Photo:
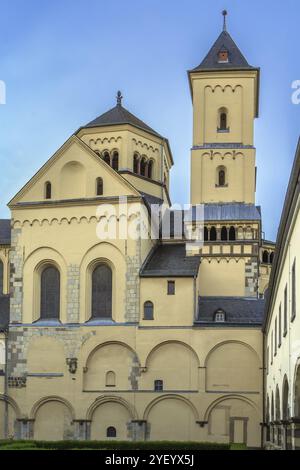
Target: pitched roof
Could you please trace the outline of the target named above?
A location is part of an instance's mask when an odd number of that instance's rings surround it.
[[[141,120],[131,113],[121,105],[117,104],[116,106],[98,117],[84,126],[82,128],[89,128],[105,126],[125,124],[129,124],[152,134],[160,138],[164,138],[154,130]]]
[[[141,269],[140,276],[143,277],[193,277],[197,275],[200,263],[200,256],[186,256],[186,249],[185,244],[166,244],[164,245],[157,245],[152,251]]]
[[[262,324],[263,320],[264,305],[265,301],[264,299],[237,297],[199,297],[198,302],[198,315],[196,323],[203,324],[208,324],[212,323],[217,326],[236,325],[246,325],[259,326]],[[214,317],[217,310],[224,310],[226,321],[223,323],[214,321]]]
[[[9,295],[0,295],[0,331],[2,331],[6,329],[8,325],[9,321],[9,315],[10,299]]]
[[[255,69],[250,65],[249,65],[246,59],[230,35],[227,31],[222,31],[204,59],[197,67],[192,70],[192,72],[197,71],[205,70],[234,69]],[[218,53],[225,50],[228,51],[228,62],[218,62]]]
[[[11,221],[7,219],[0,219],[0,245],[9,245],[11,242]]]

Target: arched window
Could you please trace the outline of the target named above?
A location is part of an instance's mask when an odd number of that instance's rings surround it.
[[[110,157],[109,152],[104,152],[103,155],[103,159],[109,166],[110,164]]]
[[[0,295],[2,295],[4,291],[4,266],[2,261],[0,259]]]
[[[228,131],[228,113],[226,108],[221,108],[219,111],[219,122],[218,131]]]
[[[142,176],[146,176],[147,161],[145,157],[144,156],[141,160],[140,167],[140,173]]]
[[[226,181],[226,168],[222,166],[217,168],[217,180],[216,184],[221,187],[226,186],[227,182]]]
[[[52,187],[50,182],[46,182],[45,185],[45,199],[51,199],[52,195]]]
[[[99,264],[94,270],[92,274],[92,318],[112,318],[112,272],[109,266],[105,264]]]
[[[152,302],[150,301],[148,301],[144,303],[144,320],[153,320],[154,318],[154,306]]]
[[[102,196],[103,194],[103,179],[100,177],[99,176],[96,180],[96,195],[98,196]]]
[[[208,241],[208,231],[207,227],[204,227],[204,241]]]
[[[236,239],[236,231],[234,226],[231,226],[229,230],[229,240],[231,241],[235,241]]]
[[[263,253],[262,258],[262,262],[265,263],[269,263],[269,255],[267,250],[264,250]]]
[[[210,232],[210,241],[216,241],[217,239],[217,234],[216,229],[213,225],[213,227],[211,227]]]
[[[116,385],[116,376],[114,372],[112,371],[108,371],[106,374],[106,387],[115,387]]]
[[[223,241],[227,241],[228,239],[228,234],[227,227],[223,226],[221,230],[221,240]]]
[[[221,309],[218,309],[215,313],[215,314],[214,318],[215,322],[225,322],[226,318],[225,312]]]
[[[111,426],[107,428],[106,433],[107,438],[116,438],[117,436],[116,428],[112,426]]]
[[[119,155],[117,151],[116,150],[113,154],[112,161],[112,168],[116,171],[118,171],[119,167]]]
[[[134,173],[139,174],[139,155],[137,154],[135,154],[133,158],[133,169]]]
[[[154,383],[154,390],[157,391],[163,391],[163,380],[155,380]]]
[[[60,315],[60,274],[57,268],[53,266],[48,266],[41,272],[41,306],[40,315],[41,319],[58,319]]]
[[[272,264],[273,263],[274,253],[275,252],[271,252],[269,259],[270,264]]]
[[[150,160],[148,163],[148,178],[152,179],[153,177],[153,160]]]

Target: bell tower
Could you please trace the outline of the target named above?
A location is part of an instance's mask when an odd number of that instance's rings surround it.
[[[223,11],[224,21],[223,30],[200,65],[188,72],[193,105],[193,143],[191,153],[191,204],[208,203],[236,203],[255,204],[256,173],[255,160],[255,150],[253,138],[254,120],[258,115],[259,79],[259,68],[251,67],[227,31],[226,22],[227,11]]]

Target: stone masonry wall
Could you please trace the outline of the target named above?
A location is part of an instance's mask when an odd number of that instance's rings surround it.
[[[11,297],[10,302],[10,323],[20,323],[22,320],[22,309],[23,287],[23,252],[22,248],[19,244],[19,240],[21,233],[21,229],[12,228],[11,233],[11,240],[10,263],[10,293]]]

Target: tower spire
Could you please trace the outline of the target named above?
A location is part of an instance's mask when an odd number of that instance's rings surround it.
[[[223,10],[222,12],[223,18],[223,31],[227,31],[226,18],[227,14],[228,14],[227,10]]]

